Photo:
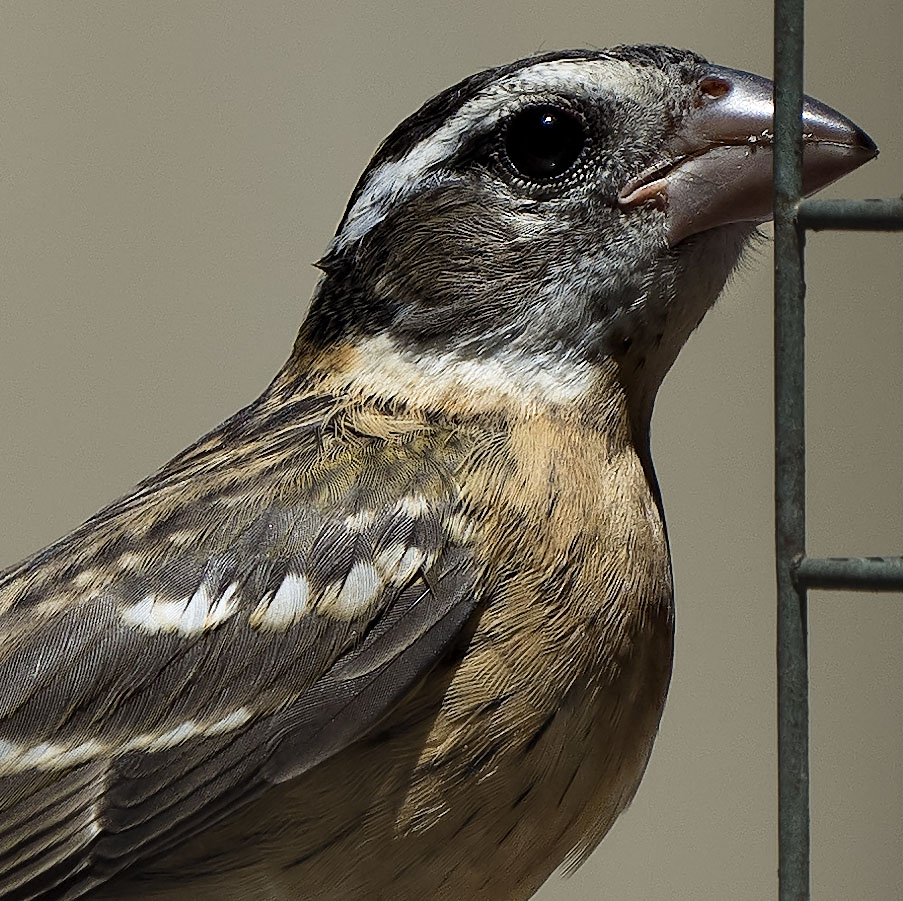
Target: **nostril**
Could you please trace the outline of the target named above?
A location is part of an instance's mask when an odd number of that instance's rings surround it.
[[[727,79],[723,77],[714,75],[709,75],[700,80],[699,85],[699,91],[709,99],[717,99],[724,96],[730,92],[732,88],[731,82]]]

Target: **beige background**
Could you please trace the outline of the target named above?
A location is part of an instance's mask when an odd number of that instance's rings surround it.
[[[428,96],[477,69],[542,49],[643,41],[689,46],[719,62],[768,74],[771,70],[771,7],[763,0],[679,0],[621,3],[399,1],[381,4],[108,2],[62,3],[0,2],[0,192],[0,561],[7,565],[70,529],[260,391],[286,356],[315,280],[314,261],[330,237],[355,180],[382,136]],[[771,435],[771,250],[766,246],[735,281],[691,342],[662,391],[654,424],[655,453],[671,528],[678,606],[677,659],[671,695],[650,769],[635,802],[581,873],[542,891],[542,899],[766,899],[776,897]],[[821,234],[809,237],[810,551],[817,554],[900,553],[903,414],[902,238]],[[903,610],[898,596],[815,595],[811,601],[814,899],[897,899],[903,895],[903,673]],[[806,89],[860,122],[883,148],[879,160],[829,191],[831,196],[888,196],[903,190],[902,6],[895,0],[868,4],[810,2]]]

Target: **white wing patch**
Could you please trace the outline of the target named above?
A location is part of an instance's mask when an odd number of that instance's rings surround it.
[[[373,564],[365,562],[356,562],[342,583],[336,583],[328,589],[317,606],[317,612],[343,620],[347,620],[366,615],[385,584]],[[337,584],[341,585],[338,591],[334,590]]]
[[[410,495],[406,495],[397,502],[395,510],[413,519],[421,518],[427,515],[430,509],[430,505],[428,499],[422,494],[417,493]]]
[[[402,585],[410,581],[421,567],[428,567],[432,562],[423,550],[415,546],[410,546],[398,542],[391,545],[379,554],[376,561],[377,568],[385,580],[395,585]]]
[[[345,519],[345,526],[348,531],[354,533],[361,533],[367,530],[376,520],[376,511],[363,509]]]
[[[266,631],[282,631],[296,622],[311,610],[311,593],[309,581],[305,575],[290,573],[281,582],[275,593],[265,595],[249,616],[249,623],[252,627]]]
[[[187,720],[164,732],[153,732],[140,734],[130,741],[124,748],[128,751],[158,751],[168,749],[176,746],[196,735],[202,734],[202,729],[195,720]]]
[[[399,587],[410,581],[420,568],[431,564],[432,556],[425,553],[421,548],[396,541],[379,553],[374,561],[356,561],[343,579],[337,579],[318,592],[311,585],[310,579],[304,574],[287,574],[275,592],[268,592],[249,615],[249,626],[262,631],[284,631],[311,612],[344,621],[369,616],[382,591],[388,586]],[[416,496],[407,499],[406,510],[412,517],[426,512],[426,499]],[[353,527],[349,531],[357,531],[358,521],[354,516]]]
[[[149,593],[140,601],[122,610],[123,622],[151,633],[176,633],[187,637],[201,634],[221,624],[235,613],[237,606],[234,597],[239,586],[233,582],[220,594],[213,594],[209,582],[204,579],[192,595],[178,601],[161,600],[153,593]]]
[[[303,573],[288,573],[276,589],[266,593],[248,615],[248,623],[254,630],[281,632],[296,624],[312,611],[346,621],[368,615],[385,586],[402,586],[411,580],[420,568],[431,565],[433,556],[414,546],[396,541],[379,553],[374,561],[356,561],[343,579],[337,579],[318,592],[312,586],[309,576]],[[141,601],[123,608],[120,614],[124,623],[152,634],[175,634],[185,637],[194,637],[210,631],[234,615],[238,608],[236,597],[239,583],[233,582],[220,594],[212,592],[208,581],[204,579],[192,595],[178,601],[161,600],[153,593],[147,594]],[[411,495],[398,502],[398,510],[413,518],[425,515],[428,510],[428,500],[420,495]],[[362,520],[371,520],[361,514],[352,518],[350,532],[359,531]]]
[[[206,726],[203,732],[204,736],[212,736],[222,734],[239,728],[249,721],[253,715],[251,710],[244,706],[233,711],[222,718]]]
[[[144,733],[127,741],[103,742],[94,739],[66,745],[46,742],[31,746],[0,739],[0,777],[32,770],[45,771],[61,771],[93,759],[116,756],[131,751],[159,751],[174,747],[192,738],[220,735],[240,728],[252,719],[253,711],[244,706],[234,710],[217,720],[205,723],[189,719],[167,729]]]

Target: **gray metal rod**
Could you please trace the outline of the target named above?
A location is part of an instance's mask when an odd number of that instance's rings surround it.
[[[797,561],[792,570],[796,583],[807,588],[868,591],[903,591],[903,557],[810,558],[806,557]]]
[[[831,229],[882,231],[903,231],[903,198],[850,200],[826,200],[814,198],[801,201],[798,208],[798,218],[801,225],[812,230]]]
[[[775,279],[775,503],[777,597],[777,644],[779,901],[810,901],[808,681],[806,605],[805,589],[798,590],[790,574],[793,561],[805,555],[804,310],[804,231],[797,221],[797,208],[802,191],[803,0],[775,0],[775,84],[774,223]]]

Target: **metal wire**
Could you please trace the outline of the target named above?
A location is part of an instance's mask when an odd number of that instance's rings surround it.
[[[804,229],[903,230],[903,199],[841,201],[801,200],[802,174],[802,92],[804,0],[775,0],[774,33],[775,77],[774,215],[775,291],[775,535],[777,590],[777,646],[779,901],[810,901],[809,728],[807,633],[807,588],[879,591],[903,589],[903,558],[806,558],[805,553],[805,336]]]
[[[799,204],[798,218],[801,225],[812,230],[833,229],[895,231],[903,230],[903,198],[889,199],[841,200],[824,200],[815,198],[803,201]]]
[[[811,588],[842,590],[881,591],[903,591],[903,557],[856,557],[852,558],[802,558],[791,566],[791,576],[796,584]]]
[[[777,592],[778,817],[779,901],[809,901],[809,800],[807,616],[805,587],[798,587],[792,579],[791,565],[805,554],[804,263],[805,235],[796,215],[802,187],[802,112],[803,0],[775,0],[775,132],[774,167],[775,292],[775,530]]]

